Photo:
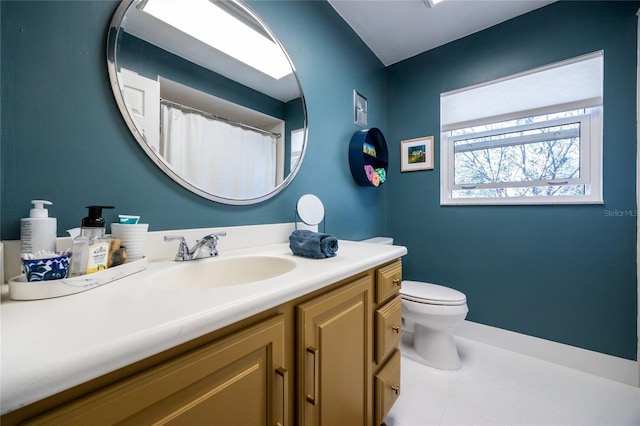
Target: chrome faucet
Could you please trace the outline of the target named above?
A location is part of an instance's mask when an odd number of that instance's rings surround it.
[[[207,256],[200,256],[200,254],[202,247],[208,248],[208,258],[218,256],[217,243],[220,236],[226,236],[226,232],[222,231],[207,235],[201,239],[197,240],[193,248],[189,249],[188,245],[184,237],[180,236],[164,236],[164,242],[179,240],[180,242],[178,247],[178,251],[175,257],[175,261],[180,261],[193,260]]]

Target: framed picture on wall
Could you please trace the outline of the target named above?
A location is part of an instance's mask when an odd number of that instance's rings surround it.
[[[423,170],[430,170],[434,169],[434,136],[427,136],[429,137],[424,137],[401,141],[401,172]]]

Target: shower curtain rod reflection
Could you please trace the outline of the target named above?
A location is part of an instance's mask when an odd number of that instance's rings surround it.
[[[253,126],[248,124],[222,117],[212,113],[204,111],[188,106],[172,101],[160,97],[161,104],[180,109],[184,111],[198,114],[203,116],[209,118],[225,122],[231,125],[239,127],[258,132],[264,134],[273,136],[277,139],[281,137],[281,134],[273,132]]]

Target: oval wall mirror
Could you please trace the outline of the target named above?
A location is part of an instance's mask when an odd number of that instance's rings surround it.
[[[273,197],[292,181],[303,159],[307,134],[306,106],[301,86],[293,65],[283,47],[257,15],[241,2],[234,0],[123,0],[113,16],[107,40],[107,59],[110,81],[120,112],[136,140],[152,160],[168,175],[182,186],[207,199],[228,204],[253,204]]]

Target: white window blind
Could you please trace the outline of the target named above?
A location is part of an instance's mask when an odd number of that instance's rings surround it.
[[[543,113],[574,109],[585,108],[602,105],[603,91],[603,50],[539,68],[505,78],[441,94],[441,131],[447,131],[489,122],[505,120]]]

